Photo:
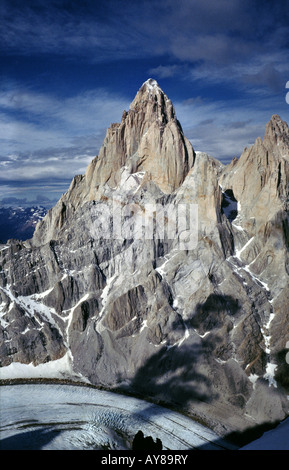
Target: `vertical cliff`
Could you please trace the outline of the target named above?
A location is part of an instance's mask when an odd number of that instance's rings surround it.
[[[120,123],[111,125],[98,155],[90,164],[85,174],[74,177],[68,191],[38,225],[33,238],[24,242],[12,242],[0,248],[1,367],[17,362],[41,364],[66,357],[72,373],[95,385],[121,389],[166,402],[204,420],[222,434],[270,421],[281,420],[288,414],[288,365],[285,360],[285,345],[289,338],[288,305],[288,174],[289,134],[287,124],[274,115],[266,127],[264,139],[258,138],[253,146],[227,166],[205,153],[195,151],[184,135],[171,102],[154,80],[150,79],[142,85],[128,111],[124,112]],[[162,228],[172,227],[181,213],[179,209],[197,207],[195,215],[177,236],[162,236]],[[195,244],[189,246],[180,244],[187,232],[196,234]],[[115,236],[114,224],[117,219],[122,236]],[[147,237],[143,228],[150,225],[153,237]]]

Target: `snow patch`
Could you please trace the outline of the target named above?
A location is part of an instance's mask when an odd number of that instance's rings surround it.
[[[155,267],[155,271],[156,271],[160,274],[162,278],[165,277],[166,271],[165,273],[165,269],[164,269],[167,263],[176,256],[178,255],[178,253],[174,253],[169,259],[167,256],[164,256],[165,261],[164,262],[163,264],[156,268]]]
[[[6,246],[2,248],[1,247],[0,251],[3,251],[8,249],[9,247],[10,246]]]
[[[148,327],[147,322],[147,320],[144,320],[142,325],[139,331],[140,334],[144,329]]]
[[[184,341],[190,337],[190,333],[188,328],[186,327],[185,326],[185,331],[184,335],[180,340],[176,341],[173,345],[167,346],[167,349],[170,349],[177,346],[178,347],[180,347]]]
[[[244,230],[242,226],[232,223],[233,227],[237,229],[239,231],[245,232],[244,231]]]
[[[125,191],[129,191],[138,189],[140,185],[145,174],[145,172],[142,172],[130,173],[127,167],[123,167],[120,180],[119,187],[120,188]]]
[[[268,330],[270,327],[270,325],[275,316],[274,312],[273,314],[272,312],[269,317],[269,319],[266,325],[265,325]],[[268,301],[271,303],[272,303],[270,300]]]
[[[257,380],[259,379],[259,376],[257,374],[253,374],[251,373],[248,377],[249,381],[253,384],[253,389],[255,389]]]
[[[174,309],[178,308],[179,304],[179,300],[180,296],[178,295],[174,298],[173,303],[173,308],[176,308]]]
[[[251,278],[255,281],[255,283],[262,286],[263,287],[269,292],[269,289],[268,284],[263,281],[262,281],[256,276],[252,273],[248,266],[245,266],[241,268],[243,269],[250,274]]]
[[[66,353],[62,358],[42,364],[34,366],[33,363],[27,364],[20,363],[18,362],[14,362],[7,366],[0,368],[0,375],[1,379],[20,379],[39,378],[61,378],[68,377],[66,378],[81,377],[75,374],[72,367],[72,362],[70,353]]]
[[[101,317],[103,315],[106,304],[108,297],[110,291],[112,286],[113,282],[117,276],[117,274],[114,275],[108,279],[107,280],[106,286],[104,288],[101,295],[102,304],[102,308],[100,312],[99,313],[99,317]]]
[[[251,237],[245,245],[239,250],[237,250],[235,255],[240,261],[241,259],[241,257],[240,256],[243,251],[248,247],[253,240],[254,239],[254,235],[253,237]]]
[[[51,288],[47,290],[42,292],[43,293],[33,294],[34,295],[30,296],[36,300],[41,299],[47,296],[47,295],[53,291],[54,287]]]
[[[146,85],[147,89],[150,91],[157,91],[159,90],[159,86],[156,80],[155,80],[151,78],[150,78],[143,84]]]
[[[35,314],[38,314],[40,318],[38,318],[41,325],[41,320],[45,321],[54,326],[58,331],[61,337],[62,336],[62,332],[58,324],[55,320],[54,316],[62,317],[52,307],[48,307],[36,299],[41,298],[41,294],[35,294],[30,296],[21,296],[15,297],[10,289],[11,285],[7,285],[6,288],[0,287],[0,288],[9,298],[11,302],[9,309],[11,309],[13,305],[17,305],[26,312],[24,314],[31,318],[35,318]],[[46,292],[42,294],[47,294],[47,290]]]
[[[269,386],[273,386],[276,388],[277,388],[277,384],[275,378],[274,380],[275,372],[277,365],[272,363],[268,362],[266,368],[266,372],[263,377],[264,377],[264,379],[268,380],[269,384]]]

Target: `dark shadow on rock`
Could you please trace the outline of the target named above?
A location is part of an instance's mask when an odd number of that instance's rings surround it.
[[[275,379],[279,387],[282,387],[286,392],[288,395],[289,389],[289,365],[286,359],[286,355],[288,354],[288,349],[284,348],[275,355],[275,362],[277,366],[275,374]]]
[[[208,379],[194,367],[194,360],[192,357],[192,351],[185,347],[180,349],[174,348],[168,350],[164,346],[159,352],[151,357],[137,373],[133,382],[133,386],[139,390],[148,393],[152,396],[166,397],[171,401],[181,406],[194,399],[209,399],[210,395],[207,391],[210,384]],[[205,385],[205,390],[202,392],[201,383]]]
[[[164,347],[158,352],[148,359],[144,365],[140,368],[135,376],[130,390],[133,394],[149,401],[145,409],[135,413],[138,419],[143,419],[144,423],[151,420],[156,423],[155,418],[159,415],[165,413],[167,409],[180,413],[191,415],[194,406],[201,403],[209,405],[218,399],[218,393],[213,389],[209,374],[205,374],[206,368],[206,345],[203,349],[199,344],[183,345],[180,347],[172,347],[168,349]],[[201,450],[218,449],[227,448],[223,441],[210,443],[204,437],[204,443]],[[204,368],[198,362],[198,356],[204,356]],[[195,419],[206,427],[207,423],[198,418],[196,413]],[[157,424],[153,439],[159,439]],[[148,450],[146,447],[141,450]],[[192,430],[194,425],[192,420]],[[149,443],[145,442],[143,444],[147,445]],[[188,450],[193,448],[188,447]]]
[[[226,316],[230,317],[236,315],[240,308],[239,301],[231,296],[227,295],[214,294],[210,294],[204,303],[200,303],[195,306],[194,312],[190,320],[188,320],[188,326],[192,326],[194,328],[201,329],[200,333],[208,331],[214,328],[220,327],[224,324],[224,320]]]
[[[155,403],[166,404],[172,408],[180,410],[185,410],[191,403],[202,401],[209,403],[217,398],[217,394],[212,390],[210,378],[203,372],[199,361],[202,356],[205,363],[207,351],[207,345],[203,346],[197,343],[184,344],[180,347],[176,346],[170,347],[163,346],[159,351],[149,358],[141,368],[137,372],[131,384],[131,388],[133,392],[140,396],[152,399]],[[147,412],[153,414],[160,412],[157,408],[152,406]],[[218,341],[218,337],[213,339],[214,345]]]
[[[229,189],[224,192],[223,191],[222,197],[221,208],[222,212],[226,215],[227,219],[231,222],[237,217],[238,213],[237,205],[238,203],[231,189]]]
[[[0,442],[0,450],[40,450],[52,440],[56,437],[57,434],[60,434],[61,431],[55,430],[45,430],[41,429],[41,430],[26,431],[26,432],[16,434],[10,437],[2,439]]]
[[[149,436],[145,437],[142,431],[140,429],[135,436],[133,440],[132,446],[132,450],[144,450],[148,451],[149,450],[157,452],[162,450],[162,443],[160,439],[158,438],[157,437],[155,442],[151,436]]]
[[[240,447],[242,447],[258,439],[266,432],[276,428],[280,424],[279,420],[275,422],[267,422],[248,428],[243,431],[236,431],[229,434],[226,437],[227,440]]]
[[[247,445],[260,438],[263,434],[276,428],[280,424],[279,420],[275,422],[266,422],[246,429],[242,431],[235,431],[227,434],[219,441],[224,442],[225,441],[239,449]],[[218,440],[214,443],[218,445]],[[202,446],[198,448],[202,451]],[[205,448],[206,444],[204,447]]]
[[[192,403],[201,401],[209,403],[219,398],[212,385],[208,366],[212,359],[212,355],[217,348],[226,339],[218,335],[218,328],[224,326],[226,320],[230,322],[230,316],[236,314],[240,308],[238,300],[226,295],[210,294],[203,304],[197,304],[193,310],[191,318],[185,321],[179,315],[179,320],[173,324],[174,331],[181,331],[183,336],[187,329],[197,329],[199,334],[215,329],[214,333],[201,340],[192,335],[185,339],[182,345],[168,346],[160,346],[157,352],[148,358],[135,375],[131,385],[133,390],[143,396],[161,400],[175,406],[178,409],[184,410]]]
[[[211,294],[203,304],[197,304],[192,310],[192,317],[185,321],[180,317],[173,325],[174,332],[180,331],[180,338],[184,337],[185,331],[189,330],[191,334],[185,339],[180,346],[177,342],[174,346],[167,344],[158,346],[157,352],[148,358],[144,364],[138,369],[131,383],[130,391],[137,396],[144,398],[160,405],[160,408],[150,403],[145,411],[145,419],[163,412],[166,407],[176,411],[191,414],[195,404],[201,403],[214,406],[218,402],[219,393],[212,382],[214,374],[210,372],[215,365],[214,358],[218,358],[216,353],[226,339],[224,335],[224,323],[232,324],[230,317],[237,314],[240,308],[239,301],[230,296]],[[197,335],[210,330],[210,334],[203,338]],[[198,421],[206,426],[206,423],[199,419]],[[223,445],[220,438],[220,448]],[[222,334],[218,331],[222,327]]]
[[[217,313],[224,312],[230,315],[234,315],[239,311],[240,307],[238,299],[234,298],[229,295],[214,294],[209,295],[205,302],[201,304],[197,304],[195,309],[196,313],[203,312],[208,313],[212,313],[216,312]]]

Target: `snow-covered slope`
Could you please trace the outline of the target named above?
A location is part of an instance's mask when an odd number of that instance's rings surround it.
[[[145,436],[149,435],[162,440],[163,450],[180,450],[194,448],[220,450],[233,447],[228,444],[212,431],[187,417],[167,409],[142,400],[84,386],[45,384],[25,384],[0,386],[0,398],[1,434],[0,449],[25,450],[23,449],[68,450],[111,449],[120,450],[130,449],[133,438],[138,431],[142,430]]]

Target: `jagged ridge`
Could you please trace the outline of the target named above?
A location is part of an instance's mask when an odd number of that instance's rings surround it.
[[[171,103],[154,80],[149,79],[140,89],[128,112],[124,113],[121,122],[110,127],[99,155],[90,165],[85,175],[75,177],[68,191],[38,226],[34,238],[23,243],[13,243],[1,248],[1,366],[16,362],[39,364],[67,356],[71,372],[94,384],[123,388],[142,395],[164,400],[204,419],[223,434],[258,423],[282,419],[287,413],[288,382],[283,352],[288,331],[288,208],[288,126],[274,115],[267,127],[264,139],[257,139],[254,145],[228,166],[201,152],[195,153],[183,134]],[[103,236],[103,231],[112,224],[103,202],[110,209],[114,197],[138,206],[156,202],[173,206],[189,201],[198,204],[198,243],[194,250],[180,250],[177,240],[141,239],[118,240]],[[234,217],[225,217],[224,200],[228,197],[236,202],[237,211]]]

